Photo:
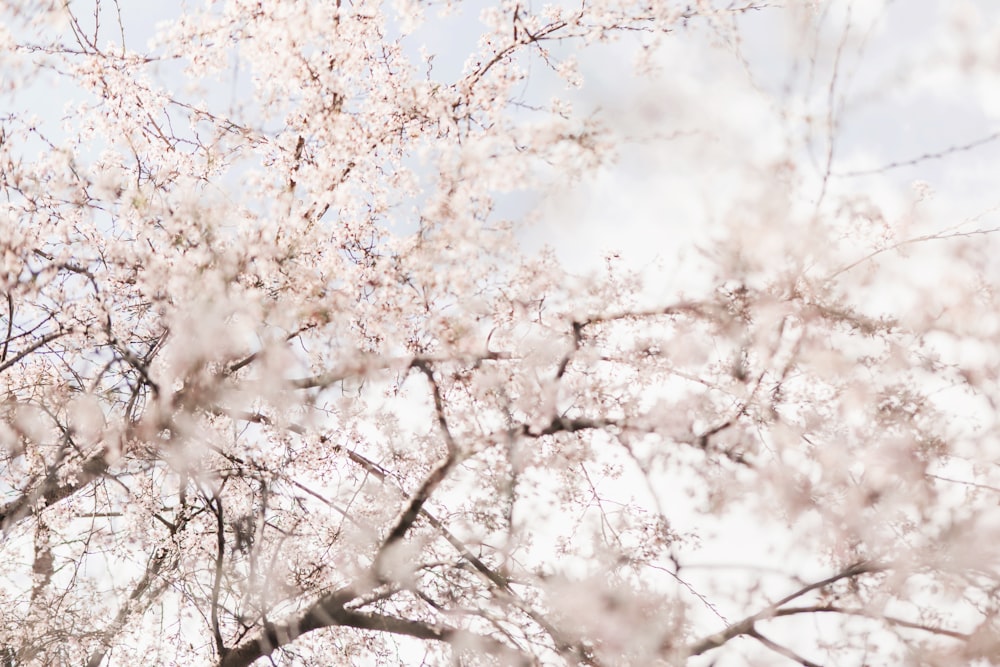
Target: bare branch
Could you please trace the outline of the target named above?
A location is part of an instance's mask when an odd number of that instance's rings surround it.
[[[775,602],[759,612],[732,624],[722,631],[706,637],[690,646],[685,654],[692,656],[698,655],[719,647],[735,637],[750,634],[758,621],[769,619],[777,615],[781,607],[788,603],[813,591],[822,589],[841,580],[854,578],[866,574],[884,571],[887,567],[871,561],[863,561],[854,564],[831,576],[804,586]]]

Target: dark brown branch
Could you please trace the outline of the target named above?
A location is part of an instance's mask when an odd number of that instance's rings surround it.
[[[759,612],[730,625],[722,631],[706,637],[689,647],[686,655],[693,656],[698,655],[719,647],[737,636],[748,635],[755,631],[756,622],[775,617],[784,605],[810,592],[824,588],[838,581],[859,576],[863,574],[885,571],[886,567],[871,561],[861,561],[850,566],[838,573],[819,581],[806,585],[765,608]]]
[[[798,663],[804,667],[822,667],[822,666],[803,657],[788,648],[773,641],[759,633],[755,628],[751,628],[747,633],[747,635],[756,639],[767,648],[785,657]]]
[[[14,365],[27,356],[39,348],[69,333],[69,330],[60,330],[46,335],[9,359],[0,364],[0,373]],[[6,355],[6,345],[4,352]]]
[[[298,617],[284,623],[268,625],[260,636],[235,647],[220,660],[219,667],[246,667],[259,658],[270,655],[277,649],[290,643],[303,634],[319,629],[338,626],[382,632],[412,637],[417,639],[447,642],[458,642],[466,646],[479,646],[495,654],[510,658],[519,657],[518,663],[508,659],[509,664],[530,664],[530,660],[512,648],[494,639],[452,628],[419,621],[397,618],[375,613],[368,614],[346,609],[344,605],[357,597],[357,593],[351,589],[344,589],[325,596],[317,601]]]
[[[399,518],[379,549],[375,559],[375,573],[380,579],[385,573],[383,572],[384,560],[389,550],[403,538],[421,513],[422,507],[458,461],[458,447],[452,435],[446,418],[443,398],[431,366],[425,362],[414,362],[414,367],[419,369],[428,379],[432,392],[437,420],[447,447],[447,456],[431,472],[411,498],[406,508]]]
[[[8,308],[8,320],[7,331],[2,350],[0,353],[0,362],[5,362],[7,358],[9,342],[11,340],[14,316],[14,307],[13,300],[9,292],[7,292],[6,297]]]
[[[949,630],[906,620],[862,609],[841,607],[834,605],[818,605],[786,608],[778,610],[773,617],[778,617],[817,613],[835,613],[863,617],[884,622],[889,625],[922,631],[948,637],[962,641],[967,641],[971,638],[969,634]]]
[[[527,424],[523,426],[523,435],[531,437],[538,437],[552,435],[562,432],[572,433],[585,430],[596,430],[619,426],[618,421],[611,419],[598,419],[578,418],[568,419],[557,415],[545,428],[540,431],[531,431]]]
[[[667,306],[642,310],[629,310],[590,316],[584,319],[580,324],[581,329],[592,325],[606,323],[621,320],[642,320],[662,316],[691,315],[701,317],[707,317],[713,309],[708,303],[695,301],[684,301]]]
[[[573,344],[572,348],[562,359],[556,373],[556,379],[561,379],[564,375],[573,356],[580,348],[582,341],[582,337],[583,325],[575,320],[572,324]]]
[[[32,572],[34,580],[30,599],[33,603],[49,583],[54,573],[54,561],[51,546],[49,542],[51,533],[40,516],[39,518],[34,537],[34,556],[32,564]]]
[[[477,364],[487,361],[509,360],[514,357],[508,352],[487,352],[466,357],[425,357],[367,358],[333,371],[314,376],[290,380],[291,387],[299,389],[325,388],[351,378],[362,377],[373,371],[381,371],[395,368],[400,369],[429,367],[435,364],[448,362]]]
[[[0,507],[0,532],[6,534],[14,524],[26,517],[54,504],[59,501],[72,495],[106,472],[109,464],[105,457],[106,452],[102,451],[84,462],[81,470],[70,483],[60,484],[57,475],[49,474],[36,488],[25,492],[18,498]]]
[[[224,512],[221,497],[216,493],[212,499],[214,503],[213,511],[216,516],[217,553],[215,563],[210,614],[213,634],[219,656],[225,657],[227,650],[220,630],[219,617],[219,602],[226,544],[224,520]]]
[[[411,498],[406,509],[398,519],[396,524],[389,533],[379,551],[378,560],[382,558],[388,549],[401,540],[421,513],[423,506],[437,487],[447,475],[456,461],[455,457],[450,454],[434,468]]]

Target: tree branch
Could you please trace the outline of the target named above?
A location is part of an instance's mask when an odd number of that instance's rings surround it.
[[[12,526],[24,518],[54,504],[59,501],[72,495],[106,472],[109,466],[105,450],[84,461],[81,470],[71,482],[60,484],[57,475],[50,474],[33,490],[24,492],[20,497],[0,507],[0,533],[6,534]]]
[[[353,589],[342,589],[318,600],[296,618],[280,624],[270,624],[259,637],[250,640],[232,649],[220,661],[217,667],[247,667],[257,659],[270,655],[277,649],[290,643],[303,634],[319,629],[337,626],[376,631],[412,637],[417,639],[447,642],[459,642],[464,646],[477,646],[494,654],[517,659],[513,664],[530,665],[530,660],[512,648],[492,638],[449,627],[374,613],[368,614],[347,609],[343,606],[358,596]]]
[[[0,364],[0,372],[3,372],[39,348],[71,332],[68,330],[62,330],[47,334],[20,352]],[[5,342],[4,353],[6,356],[6,344]]]
[[[789,602],[815,590],[821,589],[843,579],[856,577],[863,574],[884,571],[886,566],[870,561],[861,561],[850,566],[838,573],[819,581],[807,585],[786,596],[759,612],[730,625],[722,631],[706,637],[692,645],[687,652],[687,656],[696,656],[721,646],[730,640],[741,635],[749,635],[755,631],[754,627],[756,622],[777,616],[781,607]]]
[[[778,610],[773,617],[778,617],[816,613],[835,613],[863,617],[882,621],[889,625],[922,631],[963,641],[967,641],[972,637],[968,634],[931,626],[886,615],[862,609],[841,607],[834,605],[818,605],[786,608]]]
[[[405,535],[420,514],[423,506],[458,461],[458,447],[451,433],[445,414],[443,397],[434,376],[432,367],[427,362],[415,362],[414,366],[423,372],[431,386],[437,420],[447,447],[447,456],[434,468],[414,495],[379,549],[374,562],[374,570],[377,577],[381,578],[385,573],[383,569],[386,555]]]
[[[769,639],[758,632],[755,628],[752,628],[745,634],[756,639],[765,646],[771,650],[785,657],[798,663],[804,667],[822,667],[822,666],[803,657],[792,650]]]
[[[213,511],[216,516],[216,525],[217,549],[213,582],[210,614],[213,634],[219,656],[226,656],[227,650],[220,629],[218,611],[226,543],[224,528],[224,513],[221,498],[218,493],[214,493],[212,499],[214,503]]]

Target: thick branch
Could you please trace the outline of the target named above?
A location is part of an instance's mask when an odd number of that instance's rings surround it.
[[[55,475],[48,475],[36,488],[25,492],[18,498],[0,507],[0,532],[6,534],[12,526],[24,518],[54,504],[59,501],[72,495],[106,472],[109,465],[104,451],[85,461],[80,472],[69,482],[60,485]]]
[[[225,655],[227,650],[221,633],[218,612],[226,544],[224,528],[224,512],[221,497],[215,493],[213,510],[216,516],[216,527],[217,549],[213,582],[210,614],[213,634],[217,650],[221,657]]]
[[[458,640],[465,646],[479,646],[495,654],[511,656],[518,654],[514,649],[491,638],[480,636],[453,628],[373,613],[368,614],[346,609],[344,605],[356,597],[354,590],[342,590],[321,598],[295,619],[279,624],[270,624],[261,635],[234,648],[219,662],[219,667],[246,667],[259,658],[271,655],[275,650],[290,643],[303,634],[319,629],[336,626],[384,632],[411,637],[418,639],[451,642]],[[526,665],[531,663],[525,656],[521,656],[521,662]]]

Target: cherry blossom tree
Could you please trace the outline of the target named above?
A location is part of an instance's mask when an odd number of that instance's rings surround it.
[[[996,437],[1000,327],[993,192],[947,176],[990,169],[991,130],[933,134],[888,154],[850,124],[867,109],[935,87],[946,100],[969,86],[985,116],[999,71],[986,8],[950,2],[919,60],[898,59],[878,40],[920,3],[590,0],[566,3],[339,0],[220,0],[179,4],[149,35],[143,15],[119,0],[5,1],[0,26],[4,115],[0,119],[0,551],[0,660],[4,665],[259,664],[649,665],[1000,664],[1000,442]],[[613,203],[605,226],[632,229],[625,243],[662,247],[657,264],[637,263],[609,248],[599,268],[573,262],[589,235],[584,208],[595,192]],[[632,160],[663,189],[630,197],[610,185]],[[592,82],[628,78],[613,95]]]

